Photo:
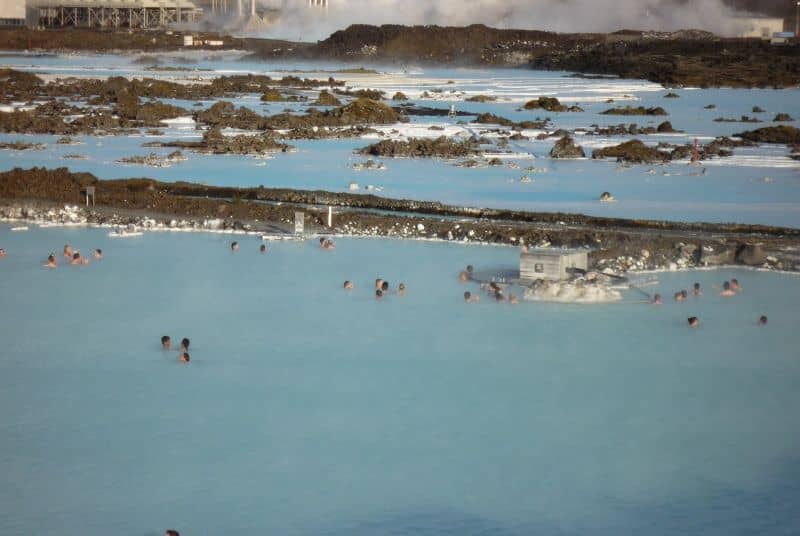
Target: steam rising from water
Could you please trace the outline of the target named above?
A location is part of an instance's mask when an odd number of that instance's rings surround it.
[[[312,40],[323,39],[331,33],[356,23],[421,25],[430,24],[457,26],[479,23],[500,28],[536,29],[563,32],[605,32],[627,29],[674,31],[680,29],[703,29],[723,35],[731,34],[735,30],[734,11],[718,0],[444,0],[435,2],[398,0],[330,0],[329,8],[309,7],[304,0],[259,0],[262,6],[280,9],[282,13],[280,22],[265,31],[269,36],[297,40]]]

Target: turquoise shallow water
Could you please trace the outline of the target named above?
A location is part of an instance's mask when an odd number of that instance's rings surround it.
[[[518,259],[515,249],[396,241],[341,239],[334,252],[322,252],[312,244],[271,244],[268,255],[258,255],[256,238],[205,234],[152,234],[116,242],[99,229],[52,229],[13,233],[1,224],[0,243],[9,253],[0,263],[0,341],[0,475],[0,534],[103,534],[158,535],[171,526],[186,534],[657,534],[796,534],[800,529],[800,439],[796,427],[800,403],[797,316],[800,311],[800,281],[795,276],[738,270],[656,274],[657,284],[646,289],[668,295],[699,280],[707,295],[684,303],[575,306],[538,303],[465,305],[457,273],[468,262],[480,270],[512,268]],[[86,252],[101,246],[107,258],[84,267],[40,268],[45,255],[68,242]],[[175,352],[162,352],[157,341],[162,334],[192,338],[192,363],[180,366]],[[376,276],[407,284],[408,295],[375,302],[370,289]],[[737,276],[745,290],[728,301],[714,294],[711,285]],[[686,328],[689,315],[700,316],[701,328]],[[345,278],[356,282],[351,294],[340,289]],[[754,325],[760,314],[770,315],[768,327]],[[235,238],[242,251],[231,255],[228,245]]]

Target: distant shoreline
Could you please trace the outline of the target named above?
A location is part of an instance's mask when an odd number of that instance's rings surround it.
[[[723,38],[701,31],[657,32],[622,31],[605,34],[566,34],[529,30],[495,29],[480,25],[464,27],[370,25],[353,25],[316,43],[308,43],[192,32],[201,41],[221,41],[219,47],[205,44],[195,47],[183,47],[182,32],[136,32],[83,29],[76,28],[59,30],[0,29],[0,41],[4,50],[61,51],[148,53],[184,50],[245,50],[251,59],[273,61],[328,61],[354,65],[405,64],[488,67],[509,67],[566,71],[590,75],[609,75],[630,79],[643,79],[670,87],[790,88],[800,86],[800,42],[791,42],[782,46],[773,46],[759,39]]]

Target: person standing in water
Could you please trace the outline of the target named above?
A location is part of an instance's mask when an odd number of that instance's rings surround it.
[[[162,350],[169,350],[171,346],[171,340],[170,336],[166,335],[165,335],[161,337]]]
[[[70,245],[68,243],[64,245],[63,251],[63,257],[69,259],[73,257],[73,251]]]

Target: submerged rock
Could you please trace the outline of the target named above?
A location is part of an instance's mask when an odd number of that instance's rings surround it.
[[[282,102],[286,100],[284,96],[276,89],[272,88],[268,88],[262,95],[260,99],[263,102]]]
[[[493,102],[497,100],[497,97],[493,96],[485,95],[475,95],[465,99],[466,102],[476,102],[480,103]]]

